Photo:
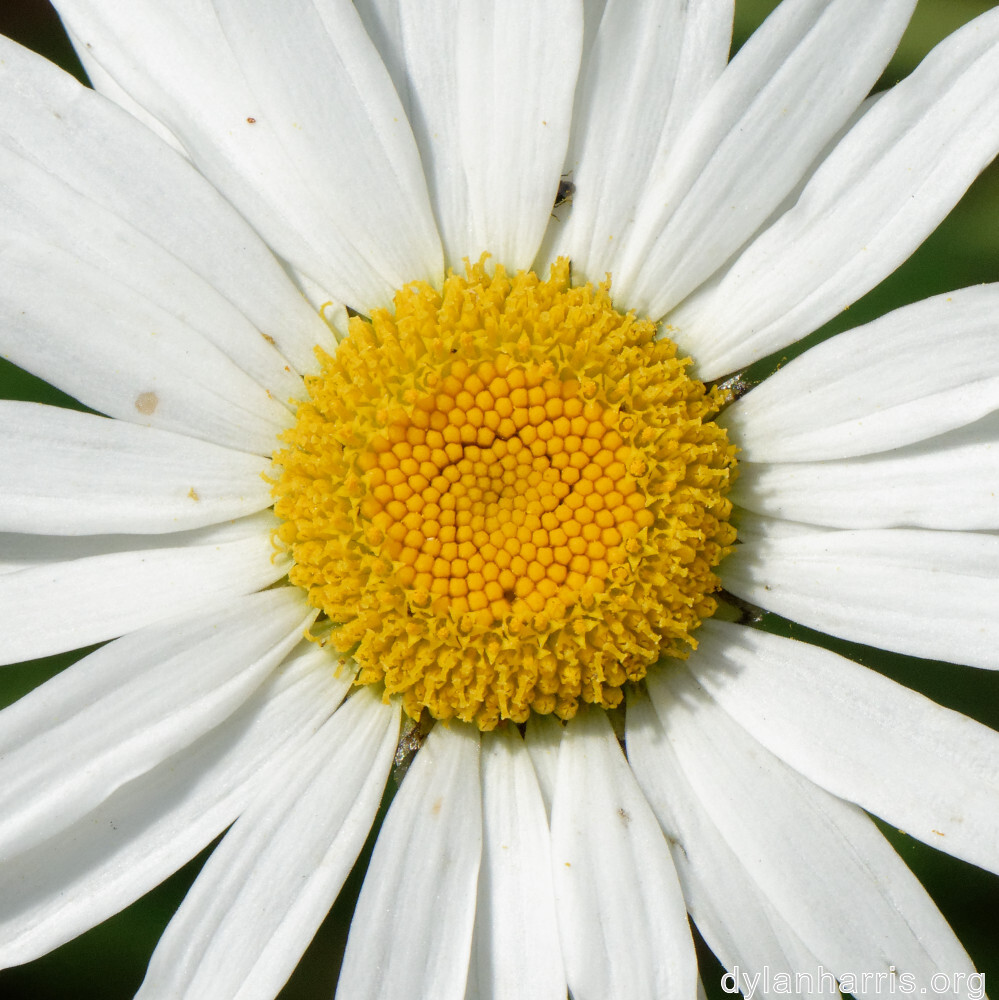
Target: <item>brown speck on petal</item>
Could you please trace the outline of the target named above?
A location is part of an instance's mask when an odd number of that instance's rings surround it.
[[[192,486],[188,493],[188,497],[194,501],[200,501],[200,497],[196,491]]]
[[[158,405],[159,401],[157,394],[153,392],[144,392],[137,396],[134,404],[137,411],[144,415],[150,415],[154,413]]]

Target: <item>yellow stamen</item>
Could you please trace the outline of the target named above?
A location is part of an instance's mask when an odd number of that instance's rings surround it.
[[[321,374],[305,380],[311,401],[300,403],[296,426],[283,437],[289,447],[277,453],[276,512],[284,521],[278,539],[295,557],[290,577],[333,622],[332,642],[359,663],[358,684],[384,683],[386,696],[398,694],[414,719],[426,708],[436,719],[460,718],[490,730],[503,718],[523,723],[532,711],[572,717],[581,700],[611,708],[621,701],[623,684],[639,680],[661,656],[684,656],[696,644],[690,633],[715,610],[713,569],[734,541],[725,494],[735,459],[723,430],[710,421],[721,399],[687,376],[672,341],[655,339],[655,325],[614,311],[607,286],[570,287],[568,262],[560,259],[547,282],[527,271],[510,278],[500,265],[490,278],[483,261],[446,280],[442,294],[418,281],[397,292],[394,312],[376,311],[369,322],[355,316],[334,358],[320,352]]]

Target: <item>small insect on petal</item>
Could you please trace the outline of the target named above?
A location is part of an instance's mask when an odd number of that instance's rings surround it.
[[[576,188],[575,184],[565,175],[560,180],[557,190],[555,200],[553,206],[553,217],[557,219],[560,218],[554,214],[554,210],[563,205],[571,204]]]
[[[558,207],[563,204],[571,203],[575,190],[575,184],[564,176],[560,181],[558,186],[555,203],[553,207]]]

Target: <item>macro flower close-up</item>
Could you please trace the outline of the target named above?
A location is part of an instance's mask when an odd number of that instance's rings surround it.
[[[993,677],[999,660],[999,281],[935,289],[874,315],[846,312],[914,255],[999,152],[999,7],[968,17],[898,82],[883,80],[917,0],[785,0],[733,47],[734,0],[56,0],[90,88],[31,50],[0,36],[0,358],[53,387],[58,399],[0,399],[0,597],[3,670],[77,650],[0,710],[0,969],[30,964],[122,912],[212,847],[153,949],[136,997],[270,1000],[283,991],[333,907],[349,906],[329,979],[339,1000],[694,1000],[695,996],[935,995],[984,1000],[984,975],[909,864],[909,841],[999,875],[999,732],[867,660],[880,655]]]

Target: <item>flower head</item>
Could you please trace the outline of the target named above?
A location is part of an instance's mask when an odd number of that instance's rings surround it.
[[[978,1000],[975,969],[939,911],[867,814],[979,866],[998,872],[999,735],[841,655],[758,628],[764,612],[854,643],[992,669],[999,667],[999,508],[996,504],[997,285],[977,286],[908,306],[814,346],[761,381],[737,373],[817,329],[888,275],[938,223],[999,148],[999,11],[972,20],[891,91],[866,101],[909,20],[915,0],[785,0],[730,62],[731,2],[348,3],[344,0],[133,2],[62,1],[59,5],[97,94],[5,40],[0,46],[4,354],[97,412],[4,402],[0,450],[17,473],[0,490],[0,524],[13,554],[0,582],[6,663],[106,642],[0,715],[0,961],[14,965],[49,951],[137,898],[226,831],[153,953],[140,997],[275,997],[340,891],[395,783],[353,918],[338,997],[694,998],[699,982],[687,914],[739,988],[779,993],[878,992],[864,974]]]

